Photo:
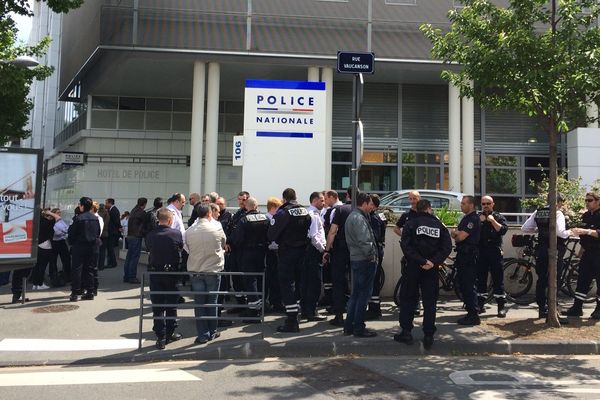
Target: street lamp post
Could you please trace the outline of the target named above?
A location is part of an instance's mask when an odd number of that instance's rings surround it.
[[[30,56],[22,55],[23,56],[19,56],[12,60],[0,60],[0,63],[15,65],[15,66],[27,68],[34,67],[39,65],[39,61],[34,58]]]

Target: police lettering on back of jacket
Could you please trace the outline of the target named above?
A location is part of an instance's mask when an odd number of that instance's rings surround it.
[[[394,340],[402,343],[411,344],[413,340],[412,333],[415,308],[419,298],[419,290],[422,297],[424,312],[423,316],[424,348],[429,349],[434,341],[433,336],[435,332],[436,306],[438,295],[438,266],[443,263],[450,253],[452,248],[452,243],[448,231],[438,218],[432,215],[431,206],[428,200],[418,200],[416,214],[404,225],[401,240],[401,247],[407,260],[407,265],[403,273],[400,291],[400,324],[402,331],[394,336]]]
[[[306,247],[309,243],[308,236],[311,219],[308,210],[297,203],[295,190],[291,188],[284,189],[282,196],[285,202],[280,208],[271,221],[271,225],[268,231],[268,240],[276,242],[279,246],[278,253],[279,253],[278,268],[282,299],[286,309],[287,317],[283,325],[276,328],[280,332],[299,332],[299,327],[297,318],[299,310],[298,298],[296,296],[296,286],[300,283],[295,280],[301,275]]]

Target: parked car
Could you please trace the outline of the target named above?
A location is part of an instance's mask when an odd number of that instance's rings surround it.
[[[433,209],[440,209],[446,207],[451,210],[460,210],[460,203],[463,197],[463,193],[437,190],[422,189],[420,190],[416,189],[420,194],[422,199],[426,199],[430,201]],[[413,190],[401,190],[399,191],[395,191],[386,195],[381,198],[380,206],[389,208],[395,213],[402,213],[408,210],[411,206],[408,197],[409,193]]]

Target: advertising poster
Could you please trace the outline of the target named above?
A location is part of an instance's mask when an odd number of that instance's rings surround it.
[[[41,181],[41,152],[37,150],[5,148],[0,148],[0,264],[20,264],[34,262],[37,254],[37,226],[39,213],[35,212],[39,205]]]

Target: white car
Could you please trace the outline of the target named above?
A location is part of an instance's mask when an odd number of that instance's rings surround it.
[[[446,207],[452,210],[460,210],[460,204],[464,195],[463,193],[438,190],[420,189],[422,190],[416,190],[421,194],[421,199],[425,199],[429,200],[433,209],[440,209]],[[409,193],[414,190],[401,190],[399,191],[395,191],[384,196],[380,199],[380,206],[390,208],[395,213],[402,213],[408,210],[411,206],[408,197]]]

